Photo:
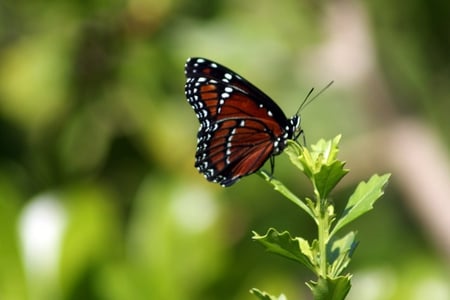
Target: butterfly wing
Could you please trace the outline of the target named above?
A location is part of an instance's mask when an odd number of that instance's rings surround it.
[[[284,147],[285,140],[292,137],[296,127],[297,120],[288,120],[278,105],[265,94],[238,74],[221,65],[203,58],[191,58],[186,62],[185,71],[187,79],[185,89],[186,97],[195,111],[200,123],[197,144],[196,161],[195,166],[210,181],[217,182],[225,186],[230,186],[240,178],[255,172],[260,168],[271,155],[278,154]]]

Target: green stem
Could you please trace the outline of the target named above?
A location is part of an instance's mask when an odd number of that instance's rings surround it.
[[[320,194],[317,193],[317,202],[318,208],[317,206],[318,232],[319,252],[320,258],[319,256],[319,261],[320,271],[319,276],[326,278],[327,276],[327,253],[326,244],[328,240],[329,236],[329,226],[328,222],[329,220],[327,212],[327,201],[321,198]]]

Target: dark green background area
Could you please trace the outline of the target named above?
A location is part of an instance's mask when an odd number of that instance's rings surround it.
[[[355,274],[349,299],[449,299],[449,230],[444,241],[424,220],[434,218],[413,204],[417,200],[433,205],[435,199],[419,198],[407,176],[414,164],[401,164],[392,140],[404,145],[401,128],[418,138],[418,145],[434,145],[445,155],[437,164],[448,170],[450,135],[450,34],[450,5],[448,1],[269,1],[141,0],[119,1],[0,1],[0,299],[253,299],[248,290],[253,287],[275,294],[285,293],[288,299],[311,299],[304,282],[313,278],[303,267],[264,252],[259,245],[251,241],[252,230],[264,233],[270,226],[312,239],[316,234],[313,222],[255,174],[226,189],[207,182],[193,167],[198,121],[184,97],[184,63],[189,56],[203,56],[217,61],[240,73],[276,100],[287,116],[293,115],[311,87],[321,88],[334,79],[333,86],[300,113],[308,144],[342,134],[341,157],[352,171],[331,196],[340,209],[358,182],[376,173],[393,172],[390,184],[374,210],[351,225],[361,240],[349,270]],[[275,175],[300,196],[311,196],[311,189],[283,154],[276,158]],[[425,169],[414,173],[419,182],[443,174]],[[428,161],[427,154],[418,149],[416,163]],[[421,190],[442,188],[425,184]],[[415,148],[402,152],[406,159]],[[440,211],[450,212],[450,203]]]

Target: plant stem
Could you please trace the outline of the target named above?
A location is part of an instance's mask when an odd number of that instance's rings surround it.
[[[327,201],[318,197],[317,201],[318,205],[318,234],[320,262],[320,276],[326,279],[327,273],[327,254],[326,243],[328,239],[329,231],[328,217],[327,210]]]

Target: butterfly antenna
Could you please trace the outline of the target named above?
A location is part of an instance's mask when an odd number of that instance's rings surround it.
[[[303,101],[297,111],[297,115],[299,115],[300,111],[313,101],[319,96],[326,90],[335,82],[333,81],[331,81],[316,94],[311,98],[310,97],[314,90],[314,88],[311,88],[311,89],[308,93]]]

